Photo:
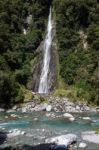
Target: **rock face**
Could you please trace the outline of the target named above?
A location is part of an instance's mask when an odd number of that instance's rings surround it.
[[[0,132],[0,144],[3,144],[6,140],[7,136],[6,133],[2,132]]]
[[[71,144],[75,142],[77,142],[77,136],[73,134],[66,134],[68,135],[63,135],[51,138],[45,140],[46,143],[54,143],[58,145],[65,145],[67,147]]]
[[[43,61],[43,56],[42,51],[44,43],[43,40],[40,45],[37,49],[36,51],[37,53],[36,59],[34,63],[33,64],[32,72],[33,76],[32,83],[32,89],[34,92],[38,92],[38,90],[40,79],[41,70]]]

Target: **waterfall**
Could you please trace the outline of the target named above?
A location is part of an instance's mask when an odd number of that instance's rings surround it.
[[[52,37],[52,18],[51,13],[51,9],[50,7],[50,11],[48,19],[47,32],[47,34],[44,42],[43,51],[43,65],[41,73],[40,80],[39,84],[38,93],[48,93],[49,91],[48,77],[49,71],[49,66],[51,58],[51,54],[50,50],[51,52]]]

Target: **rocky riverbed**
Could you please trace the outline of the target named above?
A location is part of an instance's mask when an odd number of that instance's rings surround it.
[[[37,150],[42,150],[42,145],[38,145],[44,143],[43,144],[43,149],[47,150],[49,145],[44,145],[47,143],[55,143],[58,145],[65,145],[66,149],[79,150],[83,149],[92,150],[98,150],[99,146],[99,134],[95,131],[97,130],[95,129],[99,127],[99,109],[90,107],[85,103],[79,102],[75,102],[70,101],[66,98],[52,97],[53,96],[46,97],[42,97],[40,96],[39,98],[35,96],[36,97],[32,100],[27,101],[23,104],[19,106],[15,106],[11,109],[8,110],[0,109],[0,141],[1,141],[0,145],[0,149],[3,150],[9,147],[10,146],[9,150],[13,147],[19,147],[16,149],[25,150],[31,150],[31,148],[35,150],[35,147],[28,146],[31,145],[37,145]],[[22,145],[27,144],[27,148]]]
[[[17,106],[17,105],[15,106],[11,109],[7,110],[7,112],[11,112],[20,111],[24,113],[25,112],[32,112],[37,111],[35,112],[44,111],[51,112],[49,111],[60,112],[68,112],[73,113],[90,112],[99,112],[99,108],[97,107],[90,107],[87,103],[78,101],[75,102],[71,101],[67,98],[59,97],[42,95],[41,97],[41,95],[37,95],[35,94],[34,98],[31,100],[27,100],[22,104]],[[5,110],[1,108],[0,107],[0,112],[4,112]]]

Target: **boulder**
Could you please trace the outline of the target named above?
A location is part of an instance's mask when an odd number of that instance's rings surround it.
[[[66,134],[68,135],[63,135],[55,137],[50,138],[45,140],[45,143],[54,143],[58,145],[65,145],[67,147],[71,144],[75,142],[77,142],[77,136],[74,134]]]
[[[41,111],[45,111],[47,106],[47,103],[43,103],[41,106]]]
[[[27,107],[23,107],[22,109],[22,113],[26,113],[27,111]]]
[[[66,113],[62,115],[64,116],[64,117],[69,119],[70,121],[74,121],[76,119],[73,117],[74,116],[68,113]]]
[[[68,119],[71,121],[74,121],[75,119],[76,118],[72,117]]]
[[[46,107],[46,111],[49,112],[52,110],[52,107],[53,106],[49,105]]]
[[[17,106],[16,105],[11,109],[16,110],[17,108]]]
[[[4,112],[5,110],[6,109],[0,108],[0,112]]]
[[[82,142],[79,144],[79,148],[85,149],[86,147],[87,149],[87,144],[83,142]]]
[[[69,118],[73,118],[73,115],[69,114],[70,113],[67,113],[63,114],[64,117]]]
[[[14,113],[16,111],[12,109],[10,109],[5,112],[10,113]]]

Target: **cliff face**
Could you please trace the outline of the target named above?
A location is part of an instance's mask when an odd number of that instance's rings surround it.
[[[53,25],[52,34],[52,38],[51,53],[51,58],[49,66],[48,82],[49,86],[49,90],[50,92],[54,90],[52,89],[54,89],[56,85],[57,73],[57,61],[58,63],[57,58],[57,48],[56,44],[57,46],[56,41],[56,33],[55,20],[53,16]],[[35,92],[39,91],[38,90],[40,79],[41,72],[43,63],[43,50],[44,46],[42,45],[44,45],[44,41],[43,40],[37,50],[38,54],[37,60],[33,68],[33,77],[32,90]]]
[[[37,50],[38,55],[34,64],[33,69],[33,75],[32,86],[32,90],[35,92],[39,91],[38,90],[40,80],[40,76],[42,67],[43,59],[43,52],[42,54],[43,46],[44,42],[42,41],[40,45],[37,49],[36,52]]]

